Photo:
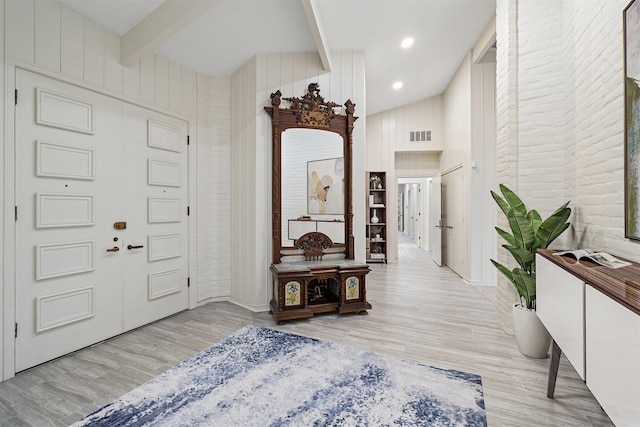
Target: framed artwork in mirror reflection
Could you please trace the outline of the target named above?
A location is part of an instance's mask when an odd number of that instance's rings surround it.
[[[344,215],[344,157],[333,158],[311,161],[307,162],[307,202],[309,214],[324,215]]]

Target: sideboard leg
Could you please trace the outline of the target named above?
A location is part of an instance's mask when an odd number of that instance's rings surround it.
[[[552,351],[548,377],[547,398],[553,398],[554,394],[560,359],[561,353],[561,349],[553,339],[552,344]]]

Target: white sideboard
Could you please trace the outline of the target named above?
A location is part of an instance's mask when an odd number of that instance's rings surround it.
[[[640,316],[588,285],[586,292],[585,316],[587,385],[616,426],[640,426]]]
[[[569,361],[583,380],[585,380],[585,346],[584,303],[585,283],[575,276],[559,268],[555,264],[539,255],[536,255],[536,275],[537,279],[536,294],[536,313]]]
[[[637,427],[640,422],[640,266],[636,263],[620,269],[612,269],[589,263],[577,263],[573,260],[553,255],[551,250],[540,250],[536,256],[537,294],[537,314],[554,339],[554,349],[550,366],[548,396],[553,397],[560,352],[564,353],[612,421],[618,427]]]

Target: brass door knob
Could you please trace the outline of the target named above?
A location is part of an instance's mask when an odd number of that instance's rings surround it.
[[[106,250],[108,252],[117,252],[121,249],[119,247],[115,246],[114,247]]]

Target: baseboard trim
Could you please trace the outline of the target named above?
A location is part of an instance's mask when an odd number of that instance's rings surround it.
[[[269,304],[258,306],[253,306],[242,303],[231,298],[229,301],[234,304],[241,307],[256,313],[264,312],[268,312],[270,309]]]

